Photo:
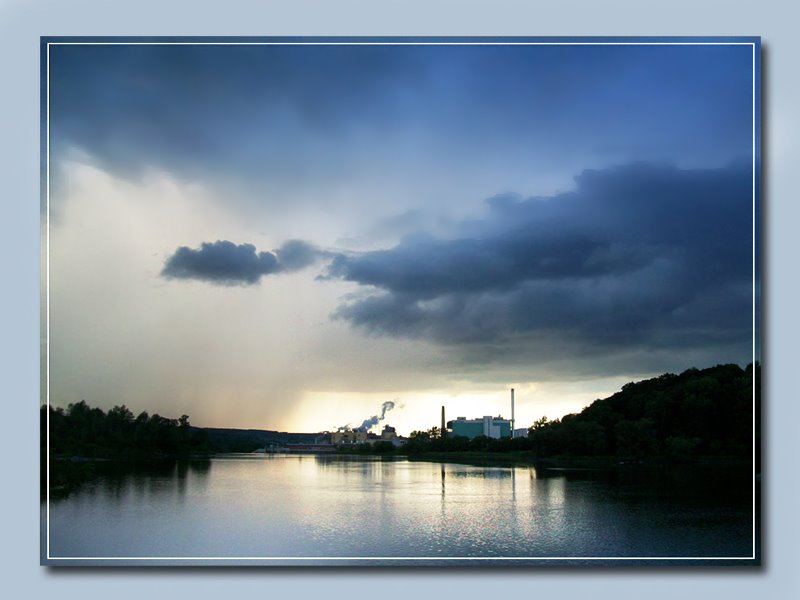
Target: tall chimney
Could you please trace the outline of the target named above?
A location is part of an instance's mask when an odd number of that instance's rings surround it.
[[[514,403],[514,390],[515,389],[511,388],[511,438],[513,439],[515,434],[514,433],[515,422]]]
[[[445,414],[445,409],[444,404],[441,408],[441,427],[440,434],[443,439],[445,436],[446,427]]]

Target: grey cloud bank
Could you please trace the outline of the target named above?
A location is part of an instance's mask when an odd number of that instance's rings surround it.
[[[752,182],[749,162],[743,161],[712,169],[682,169],[670,164],[636,163],[600,170],[586,170],[576,177],[575,190],[550,197],[523,198],[507,193],[488,199],[483,216],[452,224],[448,237],[435,237],[425,232],[411,233],[392,248],[358,253],[322,251],[309,242],[290,240],[273,252],[256,252],[254,245],[220,241],[202,244],[198,250],[182,247],[166,262],[164,277],[197,279],[217,284],[255,284],[265,275],[298,270],[324,260],[328,264],[317,280],[343,280],[359,284],[359,292],[342,298],[331,316],[369,334],[429,341],[452,348],[465,362],[489,364],[515,353],[518,359],[596,358],[613,353],[700,352],[746,362],[752,335]]]
[[[638,163],[603,170],[585,171],[576,178],[576,190],[551,197],[522,199],[507,194],[489,199],[487,217],[459,224],[459,234],[447,240],[412,235],[391,249],[336,257],[328,268],[328,275],[368,286],[372,293],[343,304],[334,315],[370,333],[434,340],[445,345],[468,347],[484,361],[510,348],[527,344],[526,356],[536,355],[539,342],[551,353],[579,354],[637,349],[643,352],[660,349],[683,350],[734,345],[745,350],[752,335],[752,185],[750,165],[744,162],[717,169],[680,169],[670,165]]]

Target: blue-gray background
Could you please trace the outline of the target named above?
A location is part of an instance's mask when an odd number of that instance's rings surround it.
[[[0,1],[0,24],[2,89],[0,119],[0,160],[3,176],[0,265],[3,281],[0,356],[5,419],[3,433],[7,453],[0,566],[6,593],[32,597],[99,598],[113,593],[117,598],[176,595],[197,598],[228,596],[304,597],[333,594],[339,586],[360,594],[396,598],[461,593],[465,598],[501,593],[515,596],[697,598],[721,595],[728,598],[789,598],[800,594],[798,494],[797,377],[793,371],[800,296],[796,267],[798,214],[796,165],[800,159],[800,86],[795,75],[800,53],[796,30],[800,10],[793,2],[703,2],[684,0],[665,2],[564,0],[560,2],[408,0],[402,2],[358,0],[332,2],[229,0],[223,4],[144,0],[123,4],[92,0],[53,2]],[[213,570],[48,570],[38,566],[38,450],[39,288],[39,35],[153,35],[762,35],[764,50],[764,175],[765,423],[765,568],[758,570],[531,570],[497,571],[317,570],[313,571]]]

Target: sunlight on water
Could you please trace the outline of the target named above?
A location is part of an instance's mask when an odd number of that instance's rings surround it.
[[[50,535],[52,556],[119,557],[428,557],[517,556],[521,557],[680,556],[749,556],[752,510],[744,498],[726,492],[727,487],[705,485],[705,476],[673,476],[663,473],[628,478],[618,473],[537,471],[533,466],[500,467],[323,456],[231,455],[202,462],[110,473],[51,505]]]

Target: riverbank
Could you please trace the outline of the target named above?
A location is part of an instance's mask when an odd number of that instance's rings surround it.
[[[649,457],[645,458],[610,456],[573,456],[537,457],[532,452],[522,451],[501,453],[497,452],[465,451],[461,452],[428,452],[404,455],[410,460],[416,461],[450,462],[460,464],[503,466],[528,465],[546,469],[577,469],[585,470],[608,469],[631,466],[649,467],[653,468],[688,465],[717,466],[721,467],[751,469],[752,462],[748,458],[717,456],[701,456],[688,459],[677,459],[670,457]]]

